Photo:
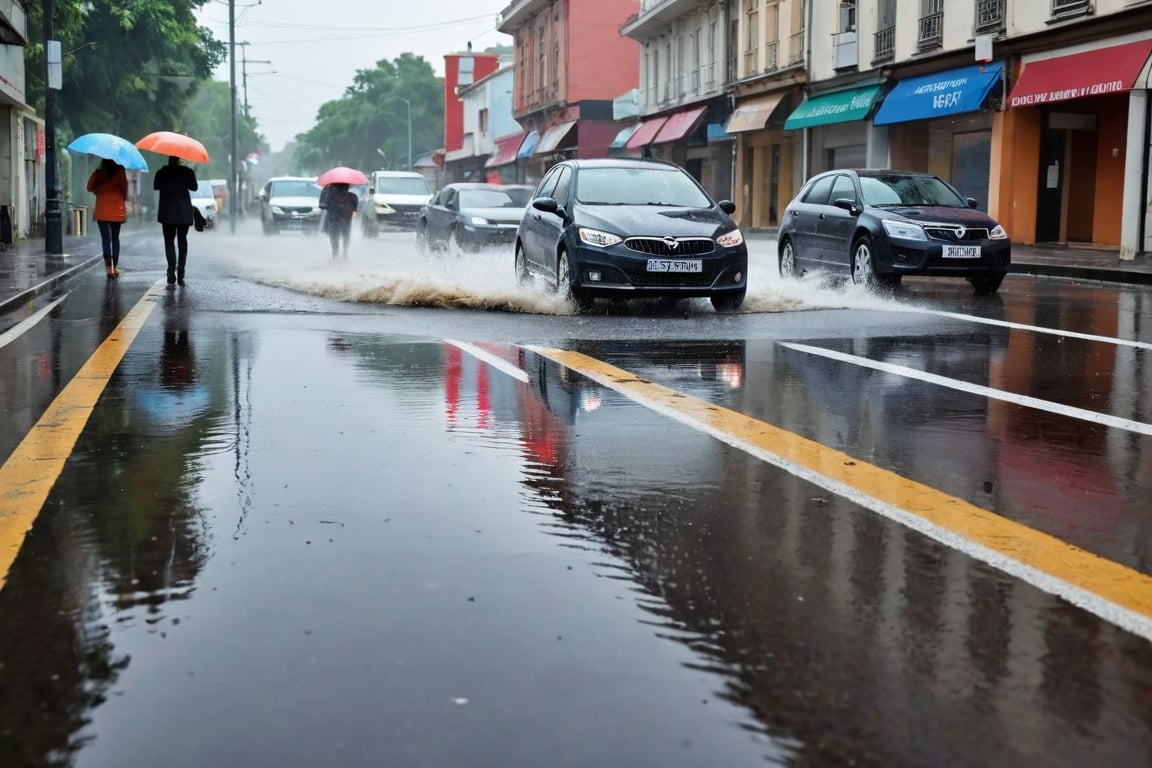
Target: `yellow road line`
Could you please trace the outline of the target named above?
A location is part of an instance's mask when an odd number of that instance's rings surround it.
[[[526,347],[658,412],[697,429],[946,544],[1077,605],[1133,633],[1152,640],[1152,576],[1085,551],[1055,537],[1010,520],[935,489],[854,458],[842,452],[748,416],[639,378],[634,374],[576,352],[530,346]]]
[[[26,537],[62,470],[107,383],[154,308],[161,283],[157,283],[129,312],[59,394],[0,469],[0,590],[4,587],[10,569]]]

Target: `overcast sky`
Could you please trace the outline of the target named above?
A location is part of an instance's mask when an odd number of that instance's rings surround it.
[[[282,149],[285,143],[311,127],[321,103],[339,98],[358,70],[373,68],[380,59],[392,60],[407,51],[426,58],[438,75],[443,75],[443,55],[465,49],[470,40],[477,51],[493,45],[511,45],[512,37],[496,32],[496,18],[511,0],[235,0],[235,40],[251,44],[237,47],[236,66],[237,101],[241,109],[244,102],[243,72],[247,70],[247,100],[252,113],[273,150]],[[211,0],[199,11],[200,22],[226,43],[229,38],[229,1]],[[227,82],[230,74],[227,61],[217,71],[217,79]]]

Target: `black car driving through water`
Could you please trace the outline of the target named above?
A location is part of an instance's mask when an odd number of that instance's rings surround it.
[[[466,251],[474,251],[482,247],[500,245],[509,246],[514,242],[518,226],[534,188],[527,185],[508,185],[485,183],[451,183],[442,188],[422,210],[416,224],[417,245],[422,250],[447,250],[458,255]]]
[[[847,271],[855,284],[896,286],[904,275],[954,276],[966,278],[978,295],[997,292],[1010,266],[1012,246],[1003,227],[988,215],[976,209],[977,201],[963,196],[940,177],[925,173],[885,170],[836,170],[819,174],[808,181],[785,210],[778,234],[779,269],[783,276],[797,276],[809,270]]]
[[[746,294],[748,253],[742,234],[730,215],[736,208],[730,200],[715,202],[690,174],[677,165],[659,160],[614,158],[566,160],[551,168],[537,187],[529,207],[524,212],[515,240],[515,270],[522,285],[536,275],[549,283],[581,311],[587,311],[595,297],[626,299],[649,297],[708,297],[717,311],[734,311],[742,305]]]

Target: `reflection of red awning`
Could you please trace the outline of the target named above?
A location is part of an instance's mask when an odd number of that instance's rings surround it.
[[[1126,92],[1132,89],[1152,49],[1152,40],[1145,40],[1026,63],[1019,78],[1010,95],[1009,105],[1013,108],[1034,106],[1105,94]]]
[[[527,130],[495,139],[496,151],[485,163],[485,167],[495,167],[511,163],[516,161],[518,150],[522,142],[527,135]]]
[[[631,136],[625,145],[627,150],[638,150],[644,146],[650,144],[667,121],[667,117],[657,117],[645,120],[641,123],[638,129]]]
[[[653,143],[666,143],[679,141],[696,129],[707,111],[707,107],[702,106],[675,113],[669,117],[667,121],[653,140]]]

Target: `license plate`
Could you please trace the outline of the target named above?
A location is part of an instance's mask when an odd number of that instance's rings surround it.
[[[648,259],[647,264],[647,271],[652,272],[702,272],[702,260],[697,260]]]
[[[981,248],[977,245],[943,245],[942,258],[963,259],[978,259],[981,255]]]

